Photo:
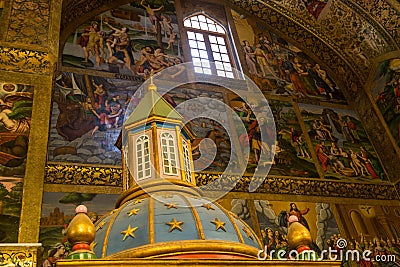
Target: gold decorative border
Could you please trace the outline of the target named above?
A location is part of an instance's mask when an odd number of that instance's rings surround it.
[[[0,46],[0,69],[2,70],[14,72],[22,72],[31,74],[48,75],[51,73],[50,68],[50,64],[49,53],[36,51],[25,49],[4,47]]]
[[[45,174],[45,183],[54,184],[82,185],[112,186],[122,187],[122,174],[123,170],[119,167],[107,167],[84,165],[70,165],[51,163],[46,165]]]
[[[0,266],[16,266],[33,267],[37,267],[38,257],[38,250],[41,246],[41,244],[35,243],[24,244],[22,243],[18,244],[0,244]]]
[[[292,195],[317,196],[322,197],[371,199],[384,200],[398,200],[398,196],[394,185],[390,183],[370,183],[348,182],[320,179],[295,178],[268,176],[260,186],[254,193],[262,193]],[[85,185],[109,186],[122,188],[122,169],[119,167],[108,167],[81,165],[72,165],[52,163],[46,164],[46,171],[45,182],[48,186],[52,184]],[[259,177],[232,175],[223,175],[220,173],[194,173],[197,185],[201,185],[208,191],[230,191],[228,187],[229,183],[225,183],[227,179],[232,181],[238,181],[232,192],[237,192],[248,193],[250,183],[252,179],[263,179]],[[395,186],[400,189],[400,182]],[[213,185],[207,186],[213,181]]]
[[[376,184],[354,183],[339,182],[322,179],[319,180],[315,179],[272,177],[268,176],[256,190],[254,193],[292,195],[314,196],[325,197],[348,198],[387,200],[399,200],[395,188],[392,184],[384,183]],[[245,193],[249,192],[249,186],[252,179],[264,179],[260,177],[243,176],[240,180],[238,176],[224,176],[216,174],[202,173],[196,173],[195,176],[198,185],[203,185],[206,191],[224,191],[229,190],[228,183],[226,183],[226,179],[233,181],[239,180],[231,192],[241,192]],[[213,186],[206,186],[210,184],[211,182]],[[219,178],[222,182],[217,182]]]

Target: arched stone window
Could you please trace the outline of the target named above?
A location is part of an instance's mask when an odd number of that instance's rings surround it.
[[[191,16],[183,20],[188,39],[193,64],[196,73],[209,74],[214,74],[222,77],[235,78],[232,69],[232,60],[226,31],[222,25],[207,15],[205,14],[202,13]],[[210,62],[214,62],[215,64],[210,64]]]

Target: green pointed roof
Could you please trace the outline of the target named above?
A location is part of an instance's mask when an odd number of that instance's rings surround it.
[[[155,87],[151,84],[147,93],[134,110],[124,124],[126,126],[146,119],[155,116],[172,119],[178,120],[182,120],[184,118],[157,92]]]

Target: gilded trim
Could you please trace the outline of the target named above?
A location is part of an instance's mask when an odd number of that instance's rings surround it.
[[[184,200],[192,212],[194,219],[195,219],[196,227],[198,231],[199,240],[200,239],[205,240],[204,230],[203,229],[201,221],[196,209],[193,207],[186,197],[187,196],[182,195],[180,196],[184,198]]]
[[[154,207],[154,199],[151,197],[149,197],[148,211],[149,215],[149,244],[153,244],[154,242]]]

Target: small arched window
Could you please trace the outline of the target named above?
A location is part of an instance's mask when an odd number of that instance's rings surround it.
[[[194,67],[196,73],[211,74],[215,74],[222,77],[234,78],[231,55],[228,44],[227,33],[221,24],[215,21],[215,20],[204,14],[199,14],[188,17],[184,21],[184,25],[186,29],[187,33],[191,56]],[[210,64],[210,62],[214,62],[215,64]]]
[[[151,166],[150,162],[149,143],[149,137],[145,135],[140,135],[136,140],[136,158],[137,164],[136,169],[137,167],[137,180],[148,178],[151,176]]]
[[[164,173],[168,175],[176,175],[178,174],[176,157],[175,146],[175,141],[173,137],[170,133],[162,133],[161,136],[161,140],[162,156]]]
[[[184,162],[185,178],[186,182],[192,183],[192,169],[189,151],[188,144],[185,142],[183,142],[183,148]]]

